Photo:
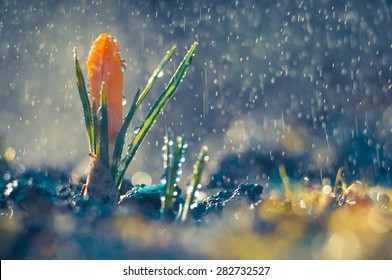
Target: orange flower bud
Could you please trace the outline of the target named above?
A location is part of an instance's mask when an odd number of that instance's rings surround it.
[[[86,65],[88,71],[89,83],[90,97],[91,105],[94,98],[98,109],[100,106],[100,91],[102,82],[104,82],[107,99],[108,109],[108,131],[111,142],[115,139],[122,125],[122,109],[123,87],[123,80],[122,59],[120,51],[120,48],[113,37],[108,34],[101,34],[92,45]]]

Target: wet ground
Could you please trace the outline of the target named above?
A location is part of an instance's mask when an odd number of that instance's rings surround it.
[[[0,252],[1,259],[375,259],[392,259],[392,230],[391,193],[381,188],[372,188],[361,194],[359,185],[349,191],[347,195],[338,200],[325,193],[325,186],[318,185],[298,187],[291,193],[274,192],[254,184],[242,184],[233,188],[210,188],[204,192],[204,196],[192,210],[185,223],[175,218],[184,200],[180,193],[170,213],[163,218],[160,214],[160,199],[163,189],[161,185],[132,187],[128,182],[124,182],[122,201],[116,210],[110,209],[106,206],[80,196],[81,184],[70,183],[69,174],[54,170],[30,170],[14,178],[10,169],[1,176],[0,237],[2,241]]]

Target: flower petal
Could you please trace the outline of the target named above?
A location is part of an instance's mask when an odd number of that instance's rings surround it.
[[[86,65],[88,71],[89,81],[90,98],[91,102],[95,98],[97,105],[97,110],[100,106],[100,93],[101,83],[105,81],[105,88],[107,96],[108,114],[109,138],[114,140],[122,124],[122,108],[123,86],[123,80],[122,61],[120,48],[113,37],[108,34],[101,34],[92,45]]]

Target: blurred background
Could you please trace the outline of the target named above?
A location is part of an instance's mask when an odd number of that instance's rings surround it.
[[[157,183],[163,172],[161,153],[165,131],[170,126],[174,135],[185,135],[189,143],[185,174],[189,173],[201,145],[208,145],[210,158],[205,179],[214,178],[210,185],[235,184],[242,182],[272,184],[278,164],[284,164],[290,176],[297,178],[307,176],[318,180],[335,175],[339,166],[344,168],[346,179],[365,180],[378,184],[391,185],[390,169],[392,164],[392,1],[312,1],[106,1],[1,1],[0,5],[0,146],[2,157],[13,164],[19,173],[31,168],[55,168],[83,175],[88,163],[88,150],[81,105],[76,86],[72,50],[76,46],[85,76],[85,64],[91,44],[100,33],[109,33],[116,37],[128,66],[124,79],[124,96],[128,101],[123,111],[128,110],[134,94],[139,87],[143,87],[165,53],[173,44],[178,46],[176,53],[148,97],[150,105],[161,92],[193,41],[200,42],[193,62],[183,82],[146,139],[126,175],[135,183]],[[139,126],[150,108],[146,103],[137,114],[133,127]],[[128,142],[133,134],[129,131]]]

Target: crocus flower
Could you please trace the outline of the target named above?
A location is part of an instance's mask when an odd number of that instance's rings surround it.
[[[94,102],[98,111],[101,105],[101,98],[100,94],[102,83],[104,83],[106,98],[108,118],[108,127],[109,145],[112,150],[115,144],[117,135],[122,125],[122,110],[123,88],[123,61],[121,57],[120,48],[113,37],[108,34],[101,34],[92,45],[86,65],[88,72],[90,96],[90,104]],[[89,195],[94,199],[106,204],[115,205],[117,202],[118,193],[114,185],[114,182],[107,165],[102,162],[95,154],[90,153],[90,162],[88,175],[86,184],[83,185],[82,192],[83,196]]]
[[[115,39],[108,34],[101,34],[93,43],[86,65],[88,72],[90,97],[87,93],[82,72],[75,52],[76,80],[83,108],[90,153],[90,162],[87,180],[82,189],[81,194],[106,204],[113,205],[117,204],[119,192],[126,170],[129,164],[157,118],[177,88],[191,62],[197,43],[195,42],[177,69],[166,88],[158,98],[143,122],[139,131],[127,148],[126,155],[121,156],[126,132],[134,113],[154,83],[163,67],[167,64],[174,51],[175,46],[168,52],[150,79],[145,89],[140,96],[138,92],[127,115],[124,124],[122,118],[123,84],[123,71],[125,66],[121,57],[120,48],[117,44]],[[102,111],[102,117],[98,119],[101,106],[103,102]],[[105,94],[100,95],[102,86],[104,86]]]
[[[101,34],[92,45],[86,65],[88,72],[89,81],[90,99],[92,105],[93,100],[95,100],[97,110],[100,106],[100,91],[102,82],[104,82],[107,99],[108,111],[108,128],[109,140],[112,146],[122,125],[122,110],[123,88],[123,64],[119,46],[114,38],[108,34]]]

